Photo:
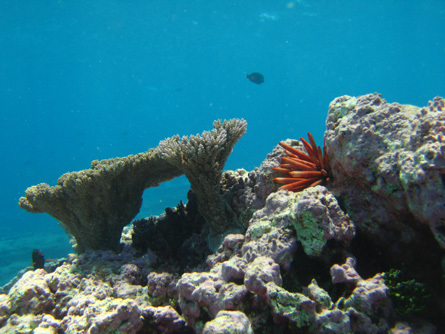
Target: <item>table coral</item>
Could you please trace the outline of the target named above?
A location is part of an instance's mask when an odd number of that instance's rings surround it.
[[[52,187],[44,183],[28,188],[18,203],[22,208],[33,213],[46,212],[61,222],[62,226],[74,237],[77,244],[76,248],[80,253],[90,249],[120,251],[119,243],[123,228],[136,216],[141,207],[143,191],[162,182],[170,180],[185,173],[197,195],[201,213],[211,227],[210,242],[216,250],[226,233],[239,229],[236,223],[236,217],[219,194],[219,183],[225,162],[235,144],[246,131],[246,120],[233,119],[228,121],[214,121],[214,130],[205,132],[201,135],[180,138],[176,136],[162,141],[157,148],[136,155],[99,161],[93,161],[90,169],[63,174],[57,181],[57,185]]]
[[[75,238],[78,252],[82,252],[88,249],[109,249],[117,251],[120,249],[119,243],[123,227],[128,224],[138,213],[142,203],[142,195],[144,190],[149,187],[156,186],[161,182],[169,180],[182,174],[179,169],[153,155],[152,151],[126,157],[92,162],[91,169],[76,172],[66,173],[58,179],[56,186],[52,187],[44,183],[28,188],[25,193],[25,197],[21,197],[19,203],[21,207],[30,212],[37,213],[46,212],[61,222],[64,228]]]
[[[182,170],[190,182],[192,188],[198,199],[199,210],[211,227],[209,239],[209,249],[216,250],[226,234],[239,232],[243,229],[238,224],[236,216],[230,207],[219,194],[221,177],[225,163],[235,144],[246,131],[246,121],[237,119],[226,121],[215,121],[213,130],[204,132],[200,135],[179,137],[175,136],[162,141],[156,149],[156,154],[162,159]]]

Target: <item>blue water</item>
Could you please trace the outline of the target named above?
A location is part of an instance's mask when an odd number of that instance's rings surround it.
[[[214,119],[246,118],[249,130],[236,146],[226,165],[226,169],[245,168],[249,170],[257,166],[281,139],[303,137],[310,130],[318,142],[322,141],[329,102],[338,96],[380,92],[387,101],[423,106],[436,95],[445,96],[445,0],[370,0],[229,1],[225,0],[201,1],[78,1],[66,0],[50,1],[1,0],[0,5],[0,152],[1,158],[0,227],[0,284],[9,280],[18,269],[29,264],[32,249],[41,248],[48,257],[62,257],[70,250],[67,239],[55,220],[46,214],[30,214],[19,208],[17,203],[27,187],[43,182],[53,185],[62,173],[89,168],[90,161],[143,152],[168,136],[196,134],[210,129]],[[161,213],[166,206],[173,206],[186,197],[188,183],[185,177],[146,191],[140,217]],[[254,71],[264,73],[265,83],[257,86],[245,79],[245,73]]]

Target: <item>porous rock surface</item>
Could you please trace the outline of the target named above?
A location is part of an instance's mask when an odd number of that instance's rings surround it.
[[[265,207],[255,212],[249,224],[246,236],[251,239],[259,239],[278,228],[284,229],[289,228],[295,230],[296,238],[301,244],[306,254],[310,256],[320,256],[327,241],[333,239],[345,246],[351,241],[355,234],[355,226],[346,214],[342,211],[335,198],[324,186],[309,188],[302,192],[295,193],[282,190],[273,193],[267,198]],[[278,248],[274,257],[281,265],[286,256],[278,252]],[[276,241],[271,240],[272,246]],[[294,252],[291,250],[290,255]],[[260,254],[257,250],[256,254]]]
[[[387,229],[385,225],[391,224],[392,229],[404,229],[404,238],[413,238],[416,233],[410,225],[402,223],[412,217],[420,224],[427,224],[441,248],[445,247],[445,99],[437,97],[424,108],[387,102],[378,94],[370,94],[358,97],[342,96],[331,102],[327,120],[326,145],[330,160],[330,166],[335,177],[335,189],[345,200],[349,212],[367,233],[378,233],[379,226]]]
[[[331,102],[327,118],[326,147],[329,157],[333,181],[329,187],[342,207],[355,223],[356,235],[351,244],[351,253],[356,257],[359,264],[366,263],[363,274],[367,276],[394,268],[406,270],[411,278],[426,284],[433,293],[428,313],[438,318],[445,312],[444,292],[445,220],[445,100],[439,96],[435,98],[425,107],[419,107],[386,102],[380,94],[370,94],[358,97],[342,96]]]
[[[281,162],[281,158],[284,153],[284,149],[278,144],[260,165],[248,173],[245,169],[238,169],[234,171],[224,171],[221,182],[224,193],[224,197],[230,202],[231,206],[236,213],[242,223],[247,226],[254,213],[265,206],[266,199],[271,193],[276,191],[278,187],[273,181],[274,175],[272,168],[278,166]],[[287,139],[286,143],[304,151],[304,146],[299,141],[295,140]]]
[[[248,318],[244,313],[237,311],[220,311],[215,318],[211,321],[207,322],[203,330],[203,334],[253,334],[252,328]]]
[[[282,330],[289,328],[296,331],[311,327],[311,333],[330,333],[329,329],[334,325],[345,333],[352,333],[357,330],[367,333],[382,333],[391,327],[384,317],[389,317],[391,306],[381,276],[377,282],[362,279],[357,273],[357,279],[349,285],[351,297],[343,299],[339,308],[334,308],[328,292],[314,282],[301,292],[292,292],[283,287],[283,276],[290,268],[298,246],[298,234],[305,234],[308,242],[311,238],[301,230],[295,228],[294,224],[304,224],[297,218],[305,212],[311,213],[311,227],[315,230],[321,245],[317,244],[318,256],[323,255],[323,247],[329,239],[340,249],[346,248],[354,235],[354,224],[340,208],[334,197],[322,185],[299,193],[293,193],[286,191],[278,191],[269,195],[265,202],[265,207],[255,212],[249,222],[249,227],[244,236],[239,234],[227,236],[218,251],[207,259],[207,263],[211,267],[210,272],[184,274],[177,284],[180,306],[188,323],[200,334],[205,326],[206,319],[216,317],[218,313],[224,310],[237,310],[245,312],[249,318],[254,332],[267,333],[271,330],[270,323]],[[370,290],[384,291],[375,300],[368,296]],[[349,259],[342,267],[352,266],[349,272],[355,271],[353,259]],[[367,325],[351,325],[352,319],[356,318]],[[384,312],[377,311],[378,305],[385,305]],[[316,256],[309,250],[307,256]]]
[[[39,327],[67,333],[211,333],[215,332],[268,333],[274,327],[295,330],[311,327],[311,333],[325,333],[334,320],[350,332],[354,331],[350,324],[350,317],[360,318],[376,328],[390,328],[381,316],[374,316],[373,300],[368,299],[369,292],[383,286],[380,280],[375,288],[369,288],[366,280],[359,289],[359,282],[351,288],[352,294],[338,309],[332,309],[333,304],[327,292],[313,281],[308,288],[300,292],[292,292],[283,287],[283,274],[289,269],[298,246],[296,232],[289,224],[294,218],[296,207],[296,194],[285,191],[270,194],[264,208],[253,215],[247,235],[231,234],[226,237],[217,252],[208,258],[209,271],[184,273],[179,275],[150,271],[153,259],[149,257],[136,257],[136,251],[126,246],[121,254],[99,251],[89,251],[79,256],[71,255],[67,261],[52,273],[47,273],[42,269],[28,272],[4,295],[0,295],[3,327],[0,331],[7,332],[13,329]],[[345,231],[353,228],[352,222],[329,199],[333,200],[323,186],[300,193],[307,200],[311,197],[314,205],[305,206],[309,212],[313,206],[324,212],[318,228],[326,238],[333,238],[335,227],[346,227]],[[389,303],[386,295],[379,296],[378,304]],[[342,242],[338,243],[338,247],[346,247],[349,236]],[[341,232],[340,239],[350,234]],[[367,331],[374,334],[380,331]],[[363,298],[367,306],[362,305]]]
[[[144,285],[146,269],[150,263],[135,257],[135,252],[127,248],[121,255],[101,251],[89,252],[79,256],[71,254],[67,261],[50,274],[41,269],[25,273],[7,293],[0,295],[0,333],[60,333],[143,333],[157,332],[166,333],[186,332],[187,326],[184,320],[172,306],[152,306],[149,286]],[[37,327],[38,331],[31,331]]]

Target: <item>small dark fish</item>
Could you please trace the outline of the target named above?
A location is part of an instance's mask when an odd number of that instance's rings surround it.
[[[247,78],[252,82],[258,84],[260,84],[264,82],[264,77],[261,73],[257,72],[254,72],[250,74],[246,74],[246,78]]]
[[[44,257],[44,253],[41,251],[43,250],[35,249],[34,249],[32,253],[32,261],[33,261],[32,265],[34,266],[34,269],[39,269],[39,268],[43,269],[44,267],[45,260]]]
[[[39,269],[45,269],[45,262],[56,261],[53,259],[45,259],[45,257],[43,251],[39,249],[34,249],[32,252],[32,259],[33,263],[31,264],[34,268],[34,270]]]

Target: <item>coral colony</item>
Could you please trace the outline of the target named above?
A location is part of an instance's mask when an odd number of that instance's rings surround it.
[[[444,98],[436,97],[424,108],[387,102],[377,93],[356,97],[342,96],[329,103],[323,152],[309,133],[309,141],[286,140],[277,145],[259,167],[249,172],[243,169],[223,171],[225,161],[246,130],[246,122],[241,119],[214,122],[214,129],[195,136],[167,138],[155,148],[136,155],[92,162],[90,169],[62,175],[55,186],[40,184],[27,189],[19,204],[28,212],[49,214],[57,219],[71,237],[77,253],[60,260],[44,260],[43,252],[35,251],[32,264],[0,290],[0,333],[131,333],[135,334],[172,333],[443,333],[445,225],[445,125]],[[191,184],[187,202],[166,210],[164,214],[133,221],[140,208],[143,190],[184,174]]]

